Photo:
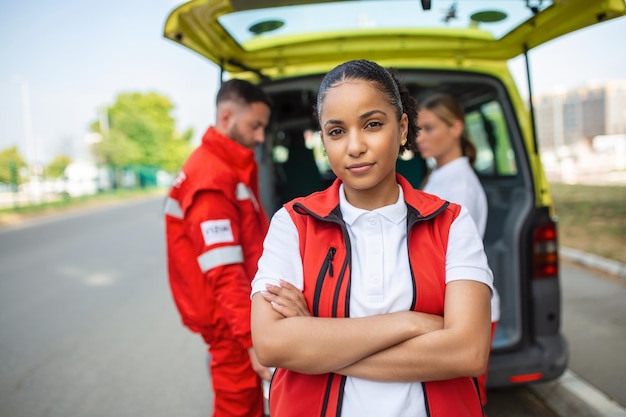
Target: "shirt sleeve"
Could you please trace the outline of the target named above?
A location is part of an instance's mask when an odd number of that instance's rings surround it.
[[[302,261],[299,248],[299,238],[297,230],[291,218],[284,207],[276,212],[272,218],[269,229],[264,241],[264,246],[263,253],[258,262],[258,269],[252,284],[251,296],[260,291],[265,291],[267,284],[279,285],[279,278],[290,283],[302,291],[303,287],[303,276]]]
[[[189,237],[198,256],[197,260],[201,270],[208,281],[213,295],[213,302],[235,337],[245,349],[252,347],[250,325],[251,304],[249,298],[250,277],[246,277],[241,240],[241,229],[239,213],[235,201],[219,191],[203,191],[194,196],[194,202],[185,214],[185,223],[186,233]]]
[[[458,280],[471,280],[481,282],[489,286],[493,293],[493,278],[484,249],[482,239],[479,234],[475,223],[469,214],[467,208],[462,207],[460,213],[450,227],[446,257],[446,283]]]

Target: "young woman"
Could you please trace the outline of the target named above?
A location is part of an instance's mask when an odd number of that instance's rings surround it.
[[[395,173],[395,160],[404,148],[415,150],[417,103],[389,72],[374,62],[361,60],[343,63],[325,75],[318,92],[317,111],[324,146],[337,181],[327,190],[288,202],[273,217],[252,287],[252,334],[254,347],[261,364],[277,367],[270,390],[270,413],[271,417],[300,416],[366,417],[371,416],[482,416],[482,408],[472,376],[482,374],[487,364],[490,338],[489,311],[492,277],[476,226],[465,209],[412,188],[407,181]]]
[[[480,234],[484,235],[487,218],[487,199],[479,179],[473,169],[476,156],[476,148],[465,133],[465,115],[464,110],[460,103],[450,95],[436,94],[422,101],[419,108],[419,118],[421,130],[417,142],[421,156],[426,159],[430,158],[434,159],[436,166],[428,175],[423,191],[434,194],[442,198],[465,206],[476,223]]]
[[[486,195],[478,177],[473,168],[476,157],[476,149],[465,133],[465,111],[459,102],[451,96],[443,94],[438,94],[428,98],[422,102],[419,111],[419,115],[421,131],[417,141],[420,152],[423,158],[433,158],[437,164],[428,176],[423,191],[433,194],[466,207],[478,228],[481,238],[484,238],[488,211]],[[500,317],[500,309],[498,291],[494,288],[491,303],[492,336]],[[478,377],[481,398],[485,406],[487,398],[486,383],[486,372]]]

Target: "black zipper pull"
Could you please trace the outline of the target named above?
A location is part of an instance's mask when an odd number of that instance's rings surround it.
[[[332,247],[330,247],[327,253],[326,257],[325,262],[327,265],[328,274],[331,278],[334,275],[333,270],[332,261],[334,256],[336,252],[336,248]]]

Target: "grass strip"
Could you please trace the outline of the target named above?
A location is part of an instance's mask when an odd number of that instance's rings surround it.
[[[626,209],[626,186],[606,186],[575,184],[552,183],[550,186],[558,219],[559,241],[561,246],[569,247],[621,262],[626,263]]]

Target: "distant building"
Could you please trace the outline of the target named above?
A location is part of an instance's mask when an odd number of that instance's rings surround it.
[[[626,80],[618,80],[595,86],[591,86],[539,96],[534,98],[535,120],[541,157],[549,180],[574,183],[611,184],[626,184]]]
[[[601,135],[613,135],[626,133],[626,80],[615,80],[600,86],[587,86],[565,92],[559,92],[535,97],[534,103],[539,146],[542,151],[558,152],[561,148],[575,146],[586,140],[590,141],[595,137]]]

